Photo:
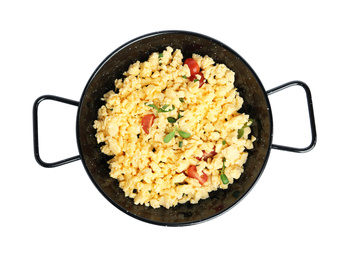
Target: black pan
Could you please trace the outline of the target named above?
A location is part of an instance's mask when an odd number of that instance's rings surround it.
[[[306,84],[300,81],[289,82],[266,92],[257,75],[244,59],[228,46],[210,37],[196,33],[184,31],[161,31],[145,35],[130,41],[113,51],[97,68],[87,83],[79,102],[55,96],[47,95],[39,97],[35,102],[33,110],[34,142],[34,152],[37,162],[43,167],[55,167],[81,159],[83,165],[90,178],[97,188],[109,202],[125,213],[140,220],[154,224],[172,226],[181,226],[199,223],[220,215],[230,209],[245,197],[260,177],[268,160],[271,148],[295,152],[307,152],[315,146],[316,140],[316,131],[310,90]],[[144,62],[152,52],[164,50],[168,46],[181,49],[185,59],[194,53],[211,56],[218,63],[223,63],[235,72],[235,84],[244,100],[242,111],[249,114],[254,120],[252,127],[252,134],[257,138],[254,144],[254,149],[250,150],[248,159],[244,167],[245,171],[227,190],[220,190],[210,193],[210,197],[195,204],[185,203],[169,209],[162,208],[156,209],[140,205],[134,205],[133,200],[124,196],[123,190],[118,187],[118,181],[109,177],[109,171],[107,162],[110,158],[100,152],[100,145],[97,144],[93,124],[97,117],[97,111],[103,103],[101,99],[105,93],[114,88],[114,79],[122,77],[122,73],[127,70],[129,65],[139,60]],[[76,127],[76,133],[79,155],[58,162],[48,163],[41,160],[39,152],[38,135],[38,107],[42,100],[52,100],[74,105],[78,107]],[[307,148],[296,148],[272,144],[272,134],[273,130],[272,113],[268,96],[276,92],[296,85],[301,86],[305,91],[307,99],[312,138],[311,142]]]

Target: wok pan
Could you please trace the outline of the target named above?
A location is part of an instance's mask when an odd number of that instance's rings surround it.
[[[97,68],[88,81],[82,93],[80,101],[76,101],[51,95],[40,96],[34,103],[33,110],[33,124],[34,154],[37,161],[42,167],[54,167],[63,165],[80,159],[86,171],[91,180],[103,196],[112,204],[125,213],[137,219],[154,224],[170,226],[182,226],[200,223],[218,216],[232,208],[246,196],[260,177],[267,163],[271,149],[276,149],[294,152],[307,152],[315,146],[316,140],[316,132],[313,108],[310,90],[304,82],[298,81],[293,81],[267,91],[266,92],[260,80],[249,64],[238,54],[224,43],[210,37],[197,33],[185,31],[161,31],[144,35],[128,42],[113,51]],[[225,190],[219,190],[210,193],[210,197],[195,204],[180,204],[169,209],[161,208],[155,209],[141,205],[135,205],[132,199],[125,197],[123,190],[118,187],[118,181],[109,176],[109,170],[107,162],[110,158],[101,152],[95,137],[96,131],[92,126],[97,117],[97,111],[104,103],[101,99],[105,93],[114,88],[114,79],[122,77],[122,73],[128,69],[129,65],[139,60],[144,62],[152,52],[164,50],[168,46],[181,49],[185,59],[195,53],[202,56],[207,55],[213,58],[216,63],[222,63],[235,72],[235,86],[245,101],[240,112],[244,112],[250,115],[254,122],[251,128],[253,135],[257,138],[244,166],[244,173]],[[45,100],[51,100],[77,106],[76,133],[79,155],[56,162],[47,163],[40,158],[38,138],[38,108],[40,103]],[[273,127],[272,112],[268,96],[281,90],[298,85],[305,90],[307,100],[312,139],[307,147],[298,148],[272,144]]]

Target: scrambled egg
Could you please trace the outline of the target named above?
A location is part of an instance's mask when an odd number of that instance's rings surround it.
[[[169,208],[180,203],[196,203],[201,199],[209,198],[209,192],[219,189],[225,189],[243,173],[243,166],[248,156],[246,149],[252,149],[255,136],[248,136],[251,132],[249,115],[238,113],[243,101],[234,85],[234,72],[222,64],[216,64],[212,58],[193,54],[192,58],[196,61],[204,78],[204,84],[200,86],[200,74],[192,81],[189,65],[184,64],[182,52],[168,47],[161,53],[155,52],[150,55],[147,61],[142,62],[138,61],[128,67],[128,71],[124,72],[124,79],[115,79],[115,91],[110,91],[104,95],[105,104],[98,110],[98,118],[94,123],[98,143],[106,143],[101,147],[101,152],[114,157],[108,162],[111,177],[117,179],[126,196],[134,199],[134,203],[148,206]],[[143,117],[150,114],[154,117],[148,128],[144,127]]]

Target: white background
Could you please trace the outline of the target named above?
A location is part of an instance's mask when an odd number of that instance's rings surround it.
[[[347,162],[347,78],[348,72],[347,7],[343,1],[127,1],[2,1],[0,8],[1,124],[0,239],[0,259],[112,259],[124,257],[130,259],[215,259],[220,258],[243,259],[348,259],[347,188],[348,179]],[[80,161],[52,169],[43,168],[36,163],[33,155],[32,106],[35,99],[44,94],[53,94],[78,101],[90,76],[102,60],[117,47],[138,36],[155,31],[170,29],[188,30],[202,33],[222,41],[236,51],[253,67],[267,90],[292,80],[302,80],[308,84],[312,92],[318,139],[317,146],[310,152],[301,154],[272,150],[267,166],[261,178],[248,196],[236,207],[219,217],[199,225],[177,228],[151,225],[132,218],[112,206],[96,189],[87,175]],[[40,148],[44,160],[53,161],[78,154],[75,136],[76,107],[45,100],[39,107]],[[302,147],[310,143],[310,133],[304,92],[297,87],[270,96],[274,120],[274,143]]]

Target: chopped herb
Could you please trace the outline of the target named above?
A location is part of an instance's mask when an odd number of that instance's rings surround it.
[[[161,107],[163,108],[160,109],[164,110],[168,107],[170,106],[167,104]]]
[[[162,58],[163,57],[163,53],[159,53],[159,58]]]
[[[172,107],[169,109],[166,108],[170,105],[165,105],[165,108],[163,107],[158,111],[163,113],[172,111],[176,108],[175,107],[173,104]]]
[[[229,181],[226,175],[224,173],[220,175],[221,180],[223,183],[224,184],[228,184],[229,182]]]
[[[189,138],[191,135],[192,134],[179,130],[177,130],[179,134],[182,138]]]
[[[180,149],[183,145],[183,142],[181,141],[180,140],[178,145]]]
[[[244,134],[244,127],[238,130],[238,139],[240,139]]]
[[[167,104],[165,105],[160,108],[153,104],[149,104],[145,103],[145,105],[146,105],[153,108],[157,111],[156,115],[156,117],[158,113],[164,113],[172,111],[176,108],[175,107],[173,104],[171,108],[167,109],[170,106]]]
[[[182,78],[187,79],[187,76],[185,75],[183,75]]]
[[[175,135],[175,128],[174,130],[165,136],[163,141],[165,142],[163,143],[169,143],[171,140]]]
[[[170,142],[170,140],[175,136],[176,130],[182,138],[188,138],[192,135],[191,134],[177,129],[177,127],[175,127],[175,129],[171,132],[165,136],[163,141],[166,143]]]
[[[173,117],[168,117],[167,120],[169,123],[174,123],[178,120],[184,116],[180,114],[180,113],[179,111],[178,118],[177,119]]]
[[[224,184],[228,184],[229,182],[228,178],[227,177],[224,172],[225,172],[225,167],[226,169],[225,163],[226,159],[227,158],[223,157],[223,166],[221,170],[220,171],[220,178],[223,183]]]
[[[193,82],[198,82],[200,80],[198,79],[194,79]]]
[[[184,102],[184,98],[179,98],[180,102],[183,103]]]
[[[246,124],[245,123],[246,127],[250,127],[252,125],[253,121],[253,119],[249,119],[247,123]]]
[[[173,117],[168,117],[167,120],[169,123],[174,123],[178,120]]]
[[[226,141],[224,139],[222,142],[223,145],[226,145]]]
[[[244,130],[246,127],[250,127],[252,125],[253,121],[253,119],[249,119],[247,123],[246,122],[242,128],[238,130],[238,136],[237,136],[239,140],[244,134]]]
[[[159,109],[156,105],[152,104],[148,104],[146,103],[144,104],[155,109],[158,111]]]

